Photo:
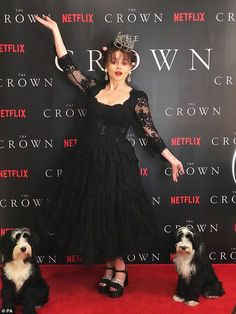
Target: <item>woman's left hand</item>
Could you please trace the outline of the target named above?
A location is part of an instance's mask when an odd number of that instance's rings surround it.
[[[167,160],[168,160],[172,167],[172,177],[174,182],[178,182],[178,180],[179,176],[185,173],[184,170],[182,163],[172,154],[168,148],[165,148],[161,153],[162,156]]]
[[[172,177],[174,182],[178,182],[178,180],[179,176],[185,174],[184,169],[182,164],[178,159],[174,158],[174,160],[171,164],[172,168]]]

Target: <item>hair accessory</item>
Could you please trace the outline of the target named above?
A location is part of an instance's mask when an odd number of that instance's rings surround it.
[[[102,49],[102,51],[106,52],[108,49],[108,47],[107,46],[103,46]]]
[[[122,49],[128,52],[132,51],[133,48],[136,41],[135,38],[133,41],[130,35],[126,34],[127,35],[123,35],[121,34],[123,33],[119,32],[114,42],[114,46],[115,46],[120,49]]]

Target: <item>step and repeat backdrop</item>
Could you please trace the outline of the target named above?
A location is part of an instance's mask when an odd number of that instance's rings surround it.
[[[47,235],[40,219],[50,201],[48,191],[62,178],[65,167],[64,158],[73,154],[80,143],[80,137],[86,125],[86,100],[79,90],[66,77],[58,65],[53,46],[53,38],[51,32],[35,21],[35,15],[47,15],[57,21],[67,48],[73,55],[74,61],[82,71],[96,78],[104,77],[99,49],[114,39],[119,31],[136,37],[137,64],[132,73],[132,87],[146,91],[149,98],[151,113],[157,129],[170,149],[183,163],[186,174],[176,183],[172,182],[170,165],[147,148],[147,139],[132,127],[126,135],[139,159],[140,174],[148,197],[159,216],[160,241],[156,251],[127,255],[126,261],[132,263],[172,263],[174,249],[173,236],[178,226],[191,225],[201,234],[210,260],[214,263],[234,263],[236,259],[236,66],[236,2],[232,0],[198,1],[181,0],[177,1],[156,0],[138,1],[133,0],[87,1],[83,0],[43,1],[7,0],[0,12],[0,206],[0,236],[11,228],[25,226],[34,229],[42,240],[38,258],[38,263],[83,263],[79,252],[71,252],[66,248],[58,249],[53,236]]]

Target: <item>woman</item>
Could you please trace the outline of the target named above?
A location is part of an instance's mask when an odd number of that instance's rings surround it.
[[[169,161],[172,167],[173,181],[177,183],[179,175],[185,173],[180,161],[176,159],[166,146],[152,123],[147,97],[145,93],[134,89],[125,82],[129,79],[135,56],[128,41],[124,38],[124,42],[120,41],[121,37],[117,37],[113,44],[104,48],[105,79],[106,83],[102,85],[98,82],[83,75],[74,65],[63,43],[57,23],[48,17],[43,18],[37,17],[35,19],[53,32],[55,47],[61,68],[65,71],[71,81],[83,91],[88,96],[88,126],[84,139],[80,141],[79,152],[76,156],[73,165],[73,177],[70,182],[62,186],[50,220],[56,219],[54,229],[58,228],[62,237],[71,242],[71,248],[76,249],[83,257],[85,262],[93,263],[102,258],[107,262],[104,276],[99,283],[99,291],[113,297],[118,297],[122,295],[124,286],[128,283],[127,273],[123,257],[127,254],[147,245],[156,229],[155,214],[144,193],[138,167],[138,162],[132,147],[125,137],[129,127],[134,119],[138,120],[155,152],[160,154]],[[63,233],[56,222],[62,220],[67,229]],[[67,233],[72,230],[76,231],[68,238]]]

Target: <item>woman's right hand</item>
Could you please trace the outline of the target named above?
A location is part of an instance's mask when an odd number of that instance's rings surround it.
[[[51,30],[53,34],[55,47],[58,58],[60,58],[68,53],[63,42],[63,40],[61,36],[59,28],[56,22],[49,17],[48,16],[44,16],[44,18],[40,18],[39,16],[35,16],[35,19],[44,26]]]
[[[51,31],[55,31],[58,27],[57,23],[48,16],[44,16],[44,18],[40,18],[39,16],[35,16],[35,19],[44,26],[51,30]]]

